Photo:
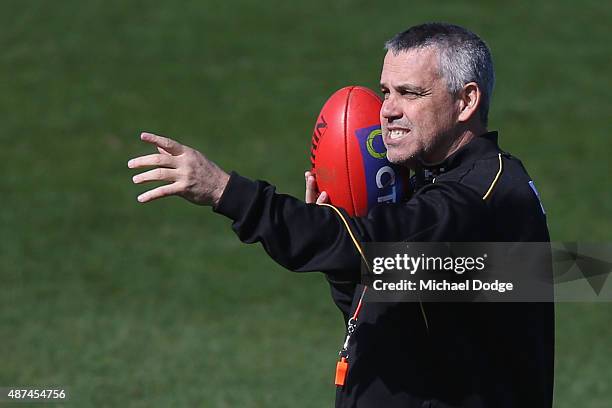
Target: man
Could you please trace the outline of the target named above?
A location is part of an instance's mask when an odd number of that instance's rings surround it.
[[[337,387],[336,407],[544,407],[552,406],[554,323],[552,304],[434,303],[366,303],[358,308],[364,289],[360,283],[360,241],[435,241],[450,242],[477,241],[549,241],[546,219],[528,174],[518,160],[498,148],[496,132],[487,132],[488,109],[495,78],[489,49],[479,37],[463,28],[454,25],[434,23],[415,26],[388,41],[381,76],[381,90],[384,96],[380,117],[388,160],[415,169],[415,192],[408,202],[376,206],[365,218],[350,218],[342,209],[311,204],[316,200],[324,204],[327,195],[316,192],[316,179],[306,172],[306,204],[292,197],[275,193],[274,186],[225,172],[197,151],[164,137],[143,133],[141,139],[157,146],[159,153],[130,160],[129,167],[160,166],[133,177],[135,183],[164,180],[170,183],[139,195],[140,203],[171,195],[179,195],[195,203],[212,206],[216,212],[233,219],[233,228],[243,242],[260,242],[273,259],[293,271],[322,271],[329,281],[333,298],[350,326],[351,336],[342,354],[350,365],[343,385]]]

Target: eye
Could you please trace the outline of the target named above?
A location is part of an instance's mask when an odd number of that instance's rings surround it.
[[[381,93],[383,97],[383,99],[388,99],[389,95],[389,91],[386,89],[381,89]]]
[[[400,95],[405,96],[409,98],[415,98],[421,96],[419,93],[413,91],[405,90],[401,90],[399,91]]]

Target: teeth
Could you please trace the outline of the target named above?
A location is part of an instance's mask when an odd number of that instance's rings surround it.
[[[394,129],[396,130],[391,130],[389,133],[390,139],[398,139],[408,134],[408,131],[399,129]]]

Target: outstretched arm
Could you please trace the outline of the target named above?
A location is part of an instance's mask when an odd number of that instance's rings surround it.
[[[143,203],[171,195],[178,195],[196,204],[213,206],[214,210],[226,215],[234,220],[234,229],[242,241],[247,243],[260,242],[273,259],[289,269],[296,271],[323,271],[335,274],[350,274],[353,281],[359,278],[359,255],[352,240],[348,238],[348,231],[335,212],[329,208],[307,204],[293,197],[276,193],[274,187],[262,182],[253,182],[236,175],[232,177],[198,151],[168,138],[148,133],[141,133],[140,139],[157,147],[158,153],[142,156],[129,160],[128,168],[155,167],[132,177],[135,184],[153,181],[164,181],[169,183],[138,195],[138,201]],[[310,204],[328,202],[327,193],[319,194],[314,178],[309,172],[306,176],[307,186],[307,200]]]

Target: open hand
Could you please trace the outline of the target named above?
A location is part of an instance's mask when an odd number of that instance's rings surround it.
[[[138,196],[138,202],[145,203],[160,198],[173,195],[178,195],[196,204],[216,206],[229,180],[229,175],[198,151],[168,138],[145,132],[140,134],[140,139],[157,147],[158,153],[139,157],[129,160],[128,168],[156,167],[132,177],[135,184],[153,181],[168,181],[168,184],[150,190]]]

